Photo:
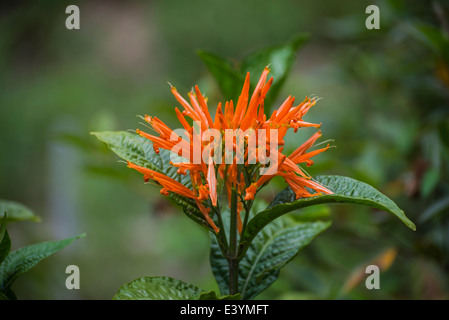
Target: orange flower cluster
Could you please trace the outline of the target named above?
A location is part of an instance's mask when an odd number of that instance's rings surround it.
[[[312,157],[328,149],[329,145],[324,148],[307,152],[321,135],[321,131],[317,132],[288,156],[282,154],[285,134],[292,127],[295,133],[300,127],[312,127],[319,128],[321,124],[315,124],[303,121],[303,117],[317,100],[308,98],[295,106],[295,97],[289,96],[268,120],[264,110],[264,100],[274,78],[267,79],[270,68],[266,67],[263,72],[250,98],[249,95],[251,75],[247,74],[242,91],[235,106],[232,100],[225,103],[224,107],[219,103],[213,119],[210,113],[206,99],[197,87],[188,94],[190,103],[179,94],[175,87],[170,88],[173,94],[184,110],[175,109],[177,117],[183,127],[185,137],[181,137],[156,117],[144,116],[146,120],[158,135],[152,135],[137,129],[138,134],[150,140],[157,153],[160,148],[175,151],[186,159],[180,163],[171,163],[178,168],[178,174],[189,174],[192,182],[192,190],[166,175],[128,162],[128,166],[142,173],[146,181],[152,179],[162,186],[161,193],[165,195],[172,192],[195,200],[199,209],[212,228],[218,233],[218,228],[210,217],[209,213],[212,206],[217,207],[221,190],[217,190],[219,183],[224,186],[230,204],[233,191],[242,195],[237,207],[239,232],[242,226],[240,215],[243,206],[242,201],[252,201],[257,191],[275,176],[281,176],[295,193],[297,198],[310,197],[321,194],[331,194],[331,191],[312,180],[298,165],[304,163],[308,166],[313,165]],[[214,144],[207,138],[205,142],[191,123],[198,124],[201,133],[212,129],[222,134],[239,131],[244,134],[232,136],[231,144],[225,144],[214,136]],[[216,147],[225,145],[225,153],[217,155],[217,148],[211,148],[212,144]],[[230,161],[224,161],[230,152],[232,156]],[[181,153],[182,150],[188,150],[187,155]],[[197,157],[206,153],[208,157]],[[244,160],[239,163],[239,157]]]

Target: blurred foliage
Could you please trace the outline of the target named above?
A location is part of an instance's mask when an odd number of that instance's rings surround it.
[[[323,136],[337,147],[319,156],[309,173],[346,175],[371,184],[393,199],[417,225],[417,232],[411,232],[388,215],[367,208],[338,205],[322,208],[323,212],[331,212],[334,224],[282,270],[279,280],[257,298],[282,299],[449,299],[449,115],[448,4],[444,1],[378,1],[381,17],[380,30],[367,30],[365,9],[369,1],[350,0],[345,3],[322,1],[216,1],[197,0],[186,2],[164,1],[78,1],[81,13],[81,31],[65,30],[65,8],[70,1],[4,1],[0,6],[0,126],[2,156],[0,160],[0,198],[16,200],[35,210],[44,222],[38,231],[26,222],[12,226],[8,231],[18,247],[44,239],[86,232],[89,238],[68,248],[49,262],[44,261],[27,274],[27,281],[18,280],[15,285],[17,295],[24,298],[57,298],[110,299],[121,285],[143,274],[165,275],[191,282],[205,289],[216,289],[208,261],[208,235],[178,212],[151,186],[142,184],[138,174],[133,174],[110,157],[110,153],[88,132],[136,127],[136,115],[155,114],[169,124],[176,123],[172,111],[176,104],[169,91],[168,80],[183,93],[197,83],[212,104],[224,100],[218,86],[196,53],[199,49],[236,62],[249,52],[284,43],[298,33],[307,32],[310,38],[300,51],[275,105],[290,93],[298,98],[314,94],[324,98],[308,114],[308,122],[322,122]],[[381,269],[381,290],[366,290],[360,274],[369,263],[388,260]],[[65,267],[69,264],[79,265],[81,273],[81,289],[75,292],[64,289]],[[284,186],[280,183],[264,193],[269,199]],[[299,140],[286,137],[286,148],[294,149]],[[311,134],[305,129],[304,140]]]

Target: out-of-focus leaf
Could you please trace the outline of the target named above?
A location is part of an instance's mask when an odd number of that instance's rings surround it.
[[[214,291],[210,291],[208,292],[204,292],[199,296],[199,300],[241,300],[241,295],[242,294],[238,293],[234,295],[231,295],[217,296],[217,293]]]
[[[375,208],[383,210],[394,215],[402,221],[410,229],[415,230],[416,226],[409,220],[401,209],[389,198],[371,186],[362,182],[347,177],[339,176],[319,176],[315,180],[335,193],[334,194],[317,196],[295,200],[295,193],[288,187],[279,193],[267,209],[257,214],[249,222],[241,241],[243,246],[242,253],[243,255],[246,249],[257,234],[268,224],[272,221],[281,216],[292,211],[313,205],[331,203],[347,203],[367,205]]]
[[[256,85],[260,75],[266,66],[270,66],[270,74],[274,79],[268,95],[265,100],[265,106],[269,107],[276,98],[290,71],[295,61],[297,51],[302,44],[307,40],[308,36],[305,34],[299,34],[290,41],[281,45],[266,47],[255,51],[246,56],[242,61],[239,67],[234,67],[231,61],[211,53],[203,51],[198,51],[198,54],[216,80],[224,96],[228,100],[235,100],[239,97],[247,71],[251,74],[251,85],[253,89]]]
[[[28,208],[24,205],[18,202],[7,200],[0,199],[0,214],[7,212],[7,222],[22,221],[28,221],[26,220],[37,222],[41,221],[40,217],[36,215]],[[0,220],[3,220],[3,217],[1,217]]]
[[[123,285],[112,299],[117,300],[197,300],[203,291],[194,285],[188,284],[182,281],[168,277],[142,277]]]
[[[36,244],[24,247],[10,253],[0,265],[0,291],[6,293],[18,276],[28,271],[42,260],[66,247],[75,240],[85,236],[85,233],[78,236],[58,241],[46,242]]]
[[[226,100],[237,99],[240,93],[244,80],[244,75],[238,70],[233,66],[231,61],[227,59],[223,58],[211,53],[204,51],[198,51],[197,53],[204,63],[215,79]]]
[[[242,258],[239,264],[239,291],[242,295],[242,299],[252,299],[272,284],[278,277],[281,268],[285,266],[300,250],[309,244],[314,237],[326,229],[330,226],[330,222],[308,222],[304,223],[295,221],[289,217],[283,217],[271,223],[262,230],[254,239],[246,253]],[[220,252],[216,241],[212,241],[210,258],[212,270],[219,286],[221,294],[225,294],[229,292],[228,281],[228,274],[227,261]]]
[[[438,127],[438,130],[441,141],[444,143],[447,148],[449,148],[449,121],[446,120],[441,122]]]
[[[421,193],[423,197],[427,197],[435,188],[438,182],[440,177],[439,170],[435,168],[430,168],[430,169],[426,171],[423,177],[421,184]]]
[[[303,45],[309,36],[305,34],[301,34],[296,36],[290,41],[285,44],[263,48],[252,53],[243,59],[241,66],[241,70],[243,74],[250,72],[251,76],[251,84],[253,88],[255,87],[264,68],[269,65],[270,69],[270,74],[273,78],[273,83],[266,98],[266,106],[270,107],[272,102],[275,100],[293,65],[296,57],[297,51],[301,45]]]
[[[449,39],[442,29],[441,30],[433,26],[425,24],[416,24],[411,30],[413,35],[430,49],[438,56],[444,60],[449,64]]]
[[[62,133],[57,135],[56,139],[61,142],[72,146],[81,150],[85,152],[90,152],[92,149],[92,144],[90,144],[88,140],[84,137],[79,136],[75,134],[67,133]]]
[[[121,158],[137,165],[143,167],[162,173],[178,181],[187,187],[192,189],[191,181],[189,175],[181,175],[177,173],[177,168],[170,164],[172,154],[169,150],[161,149],[159,153],[155,152],[152,144],[149,140],[132,133],[124,131],[106,131],[104,132],[92,132],[91,134],[95,136],[101,141],[105,142],[111,150]],[[183,208],[185,214],[190,218],[201,225],[211,229],[210,225],[206,221],[193,200],[170,191],[169,197],[174,203]]]
[[[421,214],[419,218],[419,222],[421,223],[425,223],[439,214],[445,211],[447,212],[449,209],[449,198],[447,197],[446,197],[441,199],[434,201],[434,203]]]

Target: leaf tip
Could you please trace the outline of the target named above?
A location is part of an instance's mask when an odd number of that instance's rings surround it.
[[[291,41],[292,47],[295,49],[300,49],[298,48],[310,39],[310,34],[306,32],[301,32],[303,33],[299,33],[294,36]]]
[[[30,220],[37,223],[41,223],[42,222],[42,218],[39,216],[35,215],[31,218],[30,219]]]
[[[85,237],[88,235],[85,233],[83,233],[75,237],[75,239],[80,239]]]

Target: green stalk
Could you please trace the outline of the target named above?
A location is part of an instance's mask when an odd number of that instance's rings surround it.
[[[238,293],[238,267],[239,263],[238,256],[238,242],[237,235],[238,237],[237,222],[237,193],[235,189],[233,189],[231,198],[230,229],[230,234],[229,249],[227,258],[229,266],[229,294],[232,295]]]
[[[249,203],[245,203],[245,215],[243,224],[242,229],[242,236],[245,232],[246,228],[249,218],[250,211],[252,207],[253,203],[253,200],[251,200],[247,202]]]
[[[243,206],[244,204],[245,211],[245,215],[242,228],[242,234],[244,234],[246,229],[250,212],[251,209],[254,201],[252,200],[248,201],[244,201],[243,196],[244,195],[241,195]],[[244,167],[244,175],[246,187],[248,187],[251,185],[252,179],[252,174],[249,173],[246,167]],[[255,166],[257,170],[257,168],[259,166]]]
[[[219,232],[215,235],[217,239],[218,243],[223,254],[226,254],[228,250],[228,245],[227,238],[221,214],[220,209],[212,206],[212,211],[213,209],[218,218],[218,222]]]

